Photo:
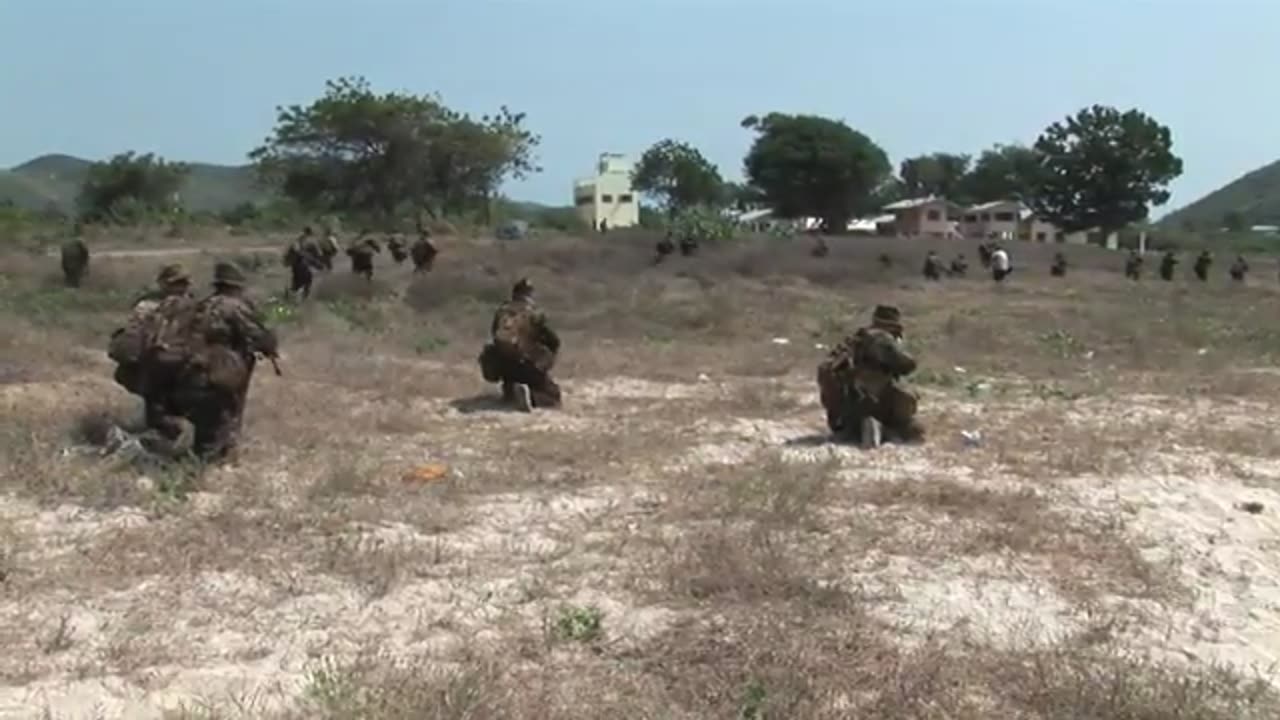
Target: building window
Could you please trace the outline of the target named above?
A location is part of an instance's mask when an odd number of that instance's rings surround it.
[[[940,220],[941,216],[940,211],[936,210],[929,210],[926,214],[927,220],[932,221],[936,221]]]
[[[1055,241],[1058,243],[1062,243],[1066,241],[1066,236],[1064,232],[1056,232],[1055,235]]]
[[[964,221],[967,223],[976,223],[978,220],[978,216],[975,214],[969,214],[964,216]]]
[[[1012,222],[1014,219],[1014,214],[1010,212],[1000,212],[995,214],[995,220],[999,222]]]
[[[1037,242],[1045,242],[1047,238],[1047,234],[1044,232],[1037,232],[1035,237]]]
[[[981,222],[991,222],[991,214],[985,212],[981,214]]]
[[[576,197],[576,204],[581,206],[582,205],[589,205],[593,204],[594,200],[593,196],[586,195]]]
[[[627,194],[623,194],[619,196],[619,203],[626,204],[633,202],[633,195],[629,193]]]
[[[601,203],[613,203],[613,196],[610,194],[603,194],[601,197]]]

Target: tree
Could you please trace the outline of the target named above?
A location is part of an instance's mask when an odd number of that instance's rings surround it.
[[[1243,232],[1246,228],[1246,222],[1244,216],[1239,211],[1233,210],[1224,213],[1222,220],[1222,227],[1229,232]]]
[[[642,156],[633,173],[634,188],[655,198],[670,217],[683,210],[701,205],[717,205],[725,200],[723,190],[724,183],[717,169],[697,149],[686,143],[665,138],[648,148]]]
[[[755,130],[757,136],[744,161],[745,173],[751,184],[762,191],[766,200],[778,216],[785,218],[814,217],[820,218],[826,231],[843,230],[851,217],[872,207],[874,191],[882,187],[891,170],[887,155],[871,139],[842,122],[817,116],[772,113],[762,118],[752,116],[742,120],[743,127]]]
[[[907,159],[901,163],[899,173],[902,186],[901,191],[910,197],[934,196],[943,197],[962,203],[966,202],[964,195],[964,184],[971,160],[969,156],[945,153],[934,153]]]
[[[147,214],[174,211],[180,207],[179,192],[189,173],[189,167],[185,164],[168,162],[151,154],[137,155],[133,152],[124,152],[104,162],[95,162],[89,167],[78,196],[78,203],[81,219],[90,222],[114,221],[129,222],[140,220]]]
[[[1147,219],[1151,206],[1161,205],[1170,198],[1166,185],[1182,173],[1182,160],[1172,153],[1172,137],[1169,129],[1138,110],[1119,111],[1110,107],[1095,105],[1048,127],[1036,142],[1035,148],[1041,159],[1036,193],[1030,200],[1034,208],[1069,233],[1097,227],[1106,237],[1131,223]]]
[[[446,107],[438,97],[391,92],[376,94],[363,77],[346,77],[327,82],[325,95],[309,104],[279,108],[273,133],[250,156],[260,177],[311,212],[373,213],[388,219],[402,209],[426,206],[449,214],[487,206],[503,181],[539,171],[532,155],[541,138],[524,128],[525,115],[502,107],[497,114],[476,119]]]
[[[1021,145],[998,145],[982,152],[963,182],[963,194],[970,202],[979,203],[1010,199],[1030,200],[1037,192],[1040,169],[1040,157],[1034,149]]]

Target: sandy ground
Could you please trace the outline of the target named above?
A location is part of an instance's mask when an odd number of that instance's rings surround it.
[[[925,389],[925,416],[934,434],[927,445],[864,451],[827,444],[808,371],[767,380],[724,377],[674,384],[627,377],[565,380],[567,408],[530,416],[463,407],[447,398],[394,398],[351,390],[333,400],[361,430],[338,448],[324,447],[325,429],[281,443],[254,440],[239,465],[213,471],[177,509],[103,508],[6,496],[0,502],[5,579],[0,588],[0,718],[160,718],[165,708],[219,703],[264,711],[296,696],[317,664],[366,650],[451,661],[468,647],[538,630],[564,604],[603,609],[610,643],[639,646],[693,611],[642,591],[654,541],[678,532],[681,490],[722,471],[818,475],[835,484],[837,500],[817,510],[826,531],[808,551],[814,576],[852,591],[907,645],[939,632],[1015,647],[1094,629],[1188,664],[1223,663],[1247,673],[1271,673],[1280,656],[1280,459],[1184,443],[1195,439],[1143,435],[1150,442],[1128,450],[1118,473],[1095,459],[1059,456],[1053,445],[1020,448],[1012,431],[1035,422],[1084,428],[1211,414],[1221,426],[1247,432],[1276,406],[1149,395],[1051,405],[1018,395],[994,401]],[[60,383],[0,385],[0,405],[9,419],[122,396],[101,373],[88,372]],[[258,380],[247,426],[259,436],[300,402],[306,380],[287,378]],[[70,447],[40,447],[42,463],[68,474],[103,472],[105,461]],[[447,489],[406,485],[398,475],[427,461],[448,466]],[[344,462],[359,485],[317,511],[317,487],[340,482],[334,467]],[[742,395],[770,399],[756,410],[729,412]],[[288,526],[287,518],[302,507],[309,526]],[[982,432],[976,448],[961,441],[961,430]],[[993,531],[1012,538],[987,545]]]

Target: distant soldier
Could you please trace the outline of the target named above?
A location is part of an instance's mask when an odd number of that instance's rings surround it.
[[[371,283],[374,270],[373,261],[374,255],[381,252],[381,247],[375,239],[362,232],[353,244],[346,250],[351,262],[351,269],[353,274],[364,276]]]
[[[1213,263],[1213,257],[1209,250],[1205,248],[1198,256],[1193,266],[1193,270],[1197,278],[1202,282],[1207,282],[1209,271]]]
[[[1144,260],[1140,253],[1135,249],[1130,251],[1125,261],[1124,268],[1124,273],[1126,278],[1136,281],[1140,279]]]
[[[878,258],[878,261],[883,271],[886,271],[892,268],[893,262],[891,257],[888,253],[881,253]]]
[[[67,287],[79,288],[88,270],[90,258],[89,250],[86,245],[78,236],[64,243],[61,247],[61,267],[64,277],[64,281]]]
[[[606,218],[602,218],[599,223],[598,227],[601,234],[606,234],[610,229]]]
[[[998,283],[1002,283],[1011,273],[1013,269],[1008,251],[1001,245],[997,243],[992,247],[991,254],[991,267],[994,280]]]
[[[992,260],[993,246],[985,242],[979,244],[977,250],[980,259],[980,263],[984,269],[990,269]]]
[[[1229,273],[1232,279],[1237,282],[1243,282],[1249,269],[1249,265],[1243,256],[1239,254],[1229,269]]]
[[[687,257],[695,255],[699,248],[699,243],[692,233],[685,233],[680,241],[680,246],[681,254]]]
[[[319,243],[321,254],[320,254],[324,268],[328,271],[332,271],[334,260],[341,250],[340,245],[334,233],[330,230]]]
[[[1159,271],[1161,279],[1168,282],[1174,279],[1176,268],[1180,261],[1173,250],[1166,250],[1162,256]]]
[[[399,234],[392,234],[387,241],[387,246],[394,262],[401,265],[408,257],[408,247]]]
[[[895,307],[882,305],[875,308],[870,326],[861,329],[835,347],[817,370],[820,399],[825,411],[829,429],[841,441],[857,440],[864,420],[874,417],[883,427],[886,441],[919,443],[924,440],[925,430],[915,418],[918,404],[916,396],[895,385],[897,380],[914,372],[917,362],[900,347],[903,334],[900,311]]]
[[[417,225],[418,237],[410,248],[410,254],[414,267],[414,273],[429,272],[439,251],[430,239],[430,232],[419,218]]]
[[[303,298],[309,297],[314,278],[313,270],[320,270],[325,267],[321,247],[316,241],[308,225],[300,236],[287,247],[282,259],[283,264],[290,270],[291,279],[287,294],[296,296],[300,293]]]
[[[668,230],[664,237],[656,243],[653,264],[656,265],[662,262],[669,256],[675,252],[676,246],[672,239],[672,232]]]
[[[532,283],[522,278],[513,288],[510,300],[502,304],[496,311],[491,324],[491,342],[484,347],[479,357],[482,375],[487,382],[501,382],[503,399],[526,413],[535,408],[552,408],[561,406],[561,390],[549,375],[561,345],[560,337],[549,327],[545,316],[534,301]]]
[[[108,347],[108,356],[118,364],[113,378],[121,387],[143,399],[145,422],[148,430],[169,446],[169,452],[183,433],[183,427],[168,392],[172,379],[153,363],[154,347],[161,336],[166,319],[179,316],[183,310],[194,306],[190,277],[181,265],[171,264],[163,267],[158,274],[156,288],[145,293],[136,300],[127,323],[112,334]]]
[[[817,236],[815,245],[811,249],[810,253],[812,257],[819,258],[824,258],[828,256],[830,251],[827,243],[823,237]]]
[[[963,253],[956,256],[950,263],[949,272],[952,277],[965,277],[969,266]]]
[[[943,264],[935,251],[929,251],[924,262],[922,273],[925,279],[933,281],[938,281],[942,278]]]
[[[194,450],[203,460],[216,461],[225,459],[233,453],[238,443],[248,393],[258,353],[274,360],[278,355],[278,342],[274,333],[266,327],[255,307],[243,294],[245,278],[233,264],[219,262],[214,269],[214,294],[196,305],[191,322],[177,330],[186,342],[185,359],[172,387],[171,402],[194,426]]]
[[[1051,267],[1051,276],[1056,277],[1065,277],[1068,267],[1068,262],[1063,252],[1059,251],[1055,253]]]

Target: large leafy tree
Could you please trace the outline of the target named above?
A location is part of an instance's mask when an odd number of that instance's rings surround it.
[[[179,192],[189,173],[189,167],[181,163],[171,163],[150,153],[141,155],[127,152],[114,156],[109,161],[93,163],[89,168],[79,192],[78,201],[81,218],[89,222],[112,221],[130,222],[140,220],[148,214],[170,212],[181,207]]]
[[[745,173],[751,185],[759,189],[775,212],[783,218],[819,217],[828,231],[842,230],[853,216],[872,207],[874,192],[883,186],[892,169],[884,151],[869,138],[842,122],[818,116],[772,113],[763,117],[750,116],[741,125],[756,132],[757,136],[744,161]]]
[[[1040,156],[1033,148],[1016,145],[997,145],[982,152],[963,181],[963,194],[969,201],[978,203],[1009,199],[1028,201],[1037,193],[1039,175],[1041,171]]]
[[[694,147],[686,143],[664,138],[645,151],[635,169],[633,176],[633,185],[639,190],[655,199],[672,216],[683,210],[702,205],[716,205],[726,200],[724,182],[715,166]]]
[[[449,214],[486,206],[504,180],[539,171],[533,155],[540,138],[524,127],[525,116],[502,107],[497,114],[475,118],[448,108],[437,96],[375,92],[363,77],[346,77],[328,82],[323,96],[309,104],[278,108],[276,126],[263,144],[249,154],[260,176],[311,211],[373,213],[389,217],[404,208],[424,206]]]
[[[1077,231],[1096,227],[1108,235],[1130,224],[1147,219],[1150,207],[1163,204],[1170,197],[1166,185],[1182,173],[1183,163],[1172,151],[1172,134],[1168,128],[1135,108],[1124,112],[1111,107],[1095,105],[1048,127],[1036,142],[1035,149],[1039,155],[1041,171],[1031,203],[1040,213],[1068,231]]]
[[[962,203],[968,201],[964,194],[964,181],[969,170],[971,159],[966,155],[943,153],[933,153],[903,160],[899,170],[902,192],[911,197],[917,197],[929,195],[943,197]]]

